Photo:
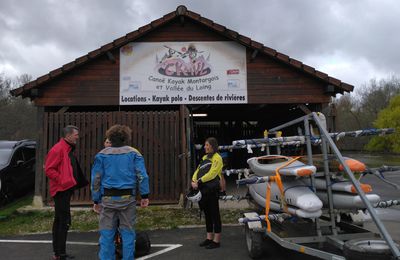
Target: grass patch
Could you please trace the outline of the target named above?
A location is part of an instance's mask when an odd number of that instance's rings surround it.
[[[5,218],[0,219],[0,236],[25,234],[30,233],[47,232],[51,232],[54,214],[54,211],[40,211],[20,212],[16,211],[19,207],[29,205],[33,198],[29,198],[15,203],[6,209],[0,210],[0,215],[5,215]],[[136,230],[171,229],[186,225],[198,225],[205,224],[204,213],[200,221],[199,216],[199,209],[186,209],[174,207],[156,206],[150,206],[149,208],[137,208],[137,219]],[[83,210],[81,211],[72,211],[72,225],[71,230],[86,232],[98,229],[98,215],[90,210]],[[222,224],[236,224],[238,218],[242,216],[246,209],[221,209]]]
[[[0,235],[11,235],[31,233],[44,232],[51,230],[52,223],[53,217],[53,213],[48,211],[46,212],[37,212],[19,213],[15,212],[7,218],[0,221]]]
[[[205,224],[204,212],[202,216],[200,220],[199,213],[198,209],[169,208],[154,206],[143,209],[142,208],[138,209],[137,225],[136,226],[138,230],[165,229],[178,228],[176,227],[187,225],[200,225]],[[221,216],[223,224],[234,224],[238,223],[237,219],[243,215],[244,210],[236,210],[221,209]]]
[[[17,209],[31,204],[32,202],[32,196],[28,196],[24,197],[0,209],[0,218],[6,218],[13,214]]]

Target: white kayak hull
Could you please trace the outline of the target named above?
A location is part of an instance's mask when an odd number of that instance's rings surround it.
[[[366,207],[363,202],[360,196],[358,195],[354,195],[342,193],[335,193],[334,191],[333,196],[333,205],[335,209],[365,209]],[[320,198],[326,208],[328,205],[328,197],[327,192],[319,191],[317,191],[317,196]],[[366,196],[369,202],[373,205],[379,202],[380,200],[380,196],[376,194],[366,194]]]
[[[333,191],[344,192],[349,193],[356,194],[357,192],[354,186],[351,181],[344,181],[336,182],[333,180],[331,180],[331,186]],[[325,190],[327,189],[326,182],[325,178],[315,178],[315,188],[318,190]],[[360,184],[362,190],[366,193],[372,192],[372,187],[368,184]],[[302,179],[301,181],[305,184],[310,186],[312,184],[311,183],[310,179]]]
[[[254,157],[247,160],[250,168],[256,175],[261,176],[271,176],[276,174],[276,169],[283,166],[288,162],[294,158],[285,156],[277,155],[266,155],[268,156]],[[295,161],[287,166],[279,170],[279,173],[284,176],[298,176],[296,177],[308,176],[316,172],[316,167],[314,166],[307,165],[299,161]]]
[[[307,211],[314,211],[322,209],[323,204],[319,198],[315,194],[311,189],[298,180],[287,180],[282,182],[285,193],[284,194],[285,202],[290,205],[301,209]],[[279,203],[281,200],[281,193],[278,186],[275,182],[271,182],[271,200]],[[266,183],[259,183],[250,185],[257,193],[265,197],[266,195]]]
[[[307,211],[288,205],[287,208],[289,214],[297,216],[303,218],[317,218],[321,216],[322,212],[322,210],[311,211]],[[264,196],[256,192],[256,190],[251,187],[255,185],[249,185],[249,190],[250,194],[254,200],[260,207],[265,208],[265,194]],[[277,212],[284,212],[279,203],[271,200],[270,203],[270,209]]]

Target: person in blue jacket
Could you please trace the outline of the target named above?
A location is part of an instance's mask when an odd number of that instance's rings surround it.
[[[95,156],[95,160],[91,174],[91,183],[92,199],[94,203],[94,210],[100,213],[99,227],[100,233],[100,244],[99,259],[104,260],[115,259],[115,250],[114,239],[116,231],[117,220],[119,220],[119,229],[123,242],[122,249],[123,259],[129,260],[134,259],[135,241],[135,232],[134,227],[136,215],[136,190],[140,192],[141,199],[140,203],[141,207],[147,207],[149,203],[149,183],[148,176],[146,171],[143,157],[138,150],[127,145],[130,141],[131,131],[129,127],[122,125],[113,125],[106,133],[106,137],[111,143],[111,147],[107,147],[102,150]]]

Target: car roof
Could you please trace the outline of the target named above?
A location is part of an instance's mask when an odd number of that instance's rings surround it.
[[[23,139],[25,140],[15,141],[8,141],[4,140],[0,141],[0,149],[13,149],[18,147],[21,146],[32,148],[35,148],[36,146],[36,141],[27,139]]]
[[[0,141],[0,149],[12,149],[15,145],[18,142],[16,141]]]
[[[10,141],[0,140],[0,151],[6,151],[11,154],[8,160],[5,164],[0,164],[0,170],[6,167],[9,165],[12,154],[19,148],[22,147],[34,149],[36,146],[36,141],[32,140],[24,139],[26,140],[14,141]]]

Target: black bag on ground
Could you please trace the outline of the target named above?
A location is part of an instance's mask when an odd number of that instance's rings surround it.
[[[148,234],[145,232],[136,232],[135,251],[135,257],[140,257],[146,255],[150,252],[151,247],[151,243]],[[116,233],[115,243],[116,255],[116,259],[121,259],[123,258],[122,251],[122,239],[120,236],[119,232]]]
[[[136,257],[140,257],[146,255],[150,252],[151,247],[151,243],[148,234],[145,232],[137,232],[136,235],[135,254]]]

